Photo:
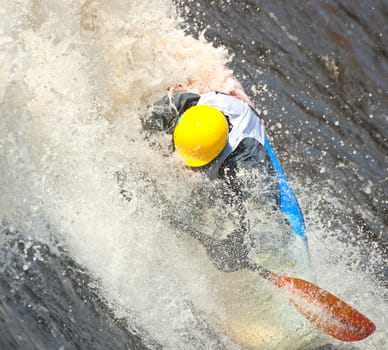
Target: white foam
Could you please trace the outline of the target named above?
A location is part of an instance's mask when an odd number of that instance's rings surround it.
[[[214,87],[224,84],[227,77],[222,67],[227,60],[226,52],[184,35],[172,4],[164,0],[151,0],[144,3],[130,0],[67,2],[53,0],[49,1],[12,1],[1,7],[2,26],[0,30],[0,148],[0,184],[1,188],[0,217],[10,225],[21,226],[33,238],[51,242],[58,239],[74,259],[85,266],[101,284],[103,295],[118,315],[126,318],[130,327],[146,333],[166,348],[197,349],[201,347],[239,348],[230,341],[230,335],[244,344],[258,340],[258,345],[268,350],[273,343],[286,348],[303,340],[306,330],[300,317],[284,302],[271,303],[267,300],[279,298],[273,289],[255,276],[244,272],[226,275],[213,268],[201,246],[191,239],[173,230],[160,219],[163,207],[159,205],[154,185],[171,199],[185,198],[201,179],[182,169],[174,157],[161,157],[161,151],[166,152],[171,142],[168,136],[158,137],[159,149],[151,148],[140,132],[140,117],[147,112],[147,107],[162,95],[165,88],[179,83],[186,84],[190,79],[211,80]],[[125,184],[130,201],[122,198],[117,180],[118,172],[125,175]],[[269,327],[271,317],[280,321]],[[249,325],[250,332],[241,333]]]

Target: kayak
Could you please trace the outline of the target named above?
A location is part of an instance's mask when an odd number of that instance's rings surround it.
[[[234,341],[249,349],[289,349],[292,343],[293,348],[311,348],[312,344],[318,345],[319,341],[314,331],[314,326],[336,339],[341,341],[352,342],[364,339],[373,333],[376,328],[373,322],[341,299],[311,282],[312,278],[312,271],[303,215],[297,199],[293,190],[267,137],[266,136],[265,147],[277,175],[277,182],[279,193],[279,209],[286,219],[291,229],[294,240],[292,245],[281,245],[283,249],[293,256],[296,262],[296,269],[286,267],[284,275],[274,274],[262,266],[258,269],[259,275],[281,288],[285,287],[289,303],[284,303],[284,300],[276,290],[265,284],[254,280],[251,275],[234,276],[234,280],[228,281],[229,287],[223,297],[223,306],[226,311],[226,319],[225,326]],[[290,308],[292,304],[296,309]],[[300,314],[294,311],[298,310]]]
[[[296,196],[274,151],[267,136],[264,145],[273,167],[276,171],[279,194],[279,209],[283,214],[292,229],[293,238],[294,238],[290,251],[297,263],[301,277],[312,280],[312,270],[309,250],[304,217]]]
[[[312,327],[279,293],[277,289],[266,283],[256,275],[242,272],[229,276],[223,276],[222,284],[224,291],[221,295],[222,307],[225,311],[225,321],[224,326],[231,338],[239,344],[249,349],[288,349],[292,343],[298,348],[307,348],[311,345]],[[257,263],[265,266],[269,269],[290,276],[295,276],[309,280],[313,280],[313,270],[311,264],[304,218],[298,200],[274,150],[267,136],[265,142],[265,148],[275,171],[279,193],[278,208],[290,227],[288,231],[293,237],[287,245],[279,246],[279,251],[266,251],[266,249],[253,260]],[[268,230],[271,235],[279,235],[276,229],[272,231],[271,218],[266,222],[269,226]],[[258,230],[258,235],[263,235],[266,228],[264,223]],[[287,258],[279,259],[277,254]]]
[[[281,166],[277,157],[267,137],[265,140],[265,148],[270,158],[277,175],[278,186],[280,194],[280,205],[279,209],[284,213],[295,234],[301,238],[307,245],[307,239],[305,231],[305,224],[302,212],[299,205],[298,201]]]

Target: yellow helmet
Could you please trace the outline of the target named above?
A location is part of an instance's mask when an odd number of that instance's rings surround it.
[[[193,167],[199,167],[207,164],[217,157],[227,144],[228,134],[228,124],[224,115],[217,109],[208,105],[198,105],[188,108],[183,115],[179,119],[174,131],[174,146],[179,155],[183,157],[186,165]]]

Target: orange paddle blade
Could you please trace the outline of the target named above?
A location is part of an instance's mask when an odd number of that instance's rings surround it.
[[[272,273],[269,279],[278,286],[286,289],[291,296],[290,301],[311,323],[331,336],[339,340],[349,342],[362,340],[372,334],[375,330],[375,326],[373,322],[346,303],[334,295],[310,282],[297,278],[279,276]]]

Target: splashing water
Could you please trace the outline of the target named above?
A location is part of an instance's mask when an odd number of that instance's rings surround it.
[[[2,25],[0,29],[0,61],[3,68],[0,74],[0,183],[2,190],[0,208],[1,224],[11,232],[22,231],[30,240],[46,242],[52,249],[59,243],[77,263],[85,267],[99,285],[101,295],[117,316],[125,319],[130,329],[135,329],[149,347],[157,347],[154,342],[167,349],[229,348],[234,349],[253,345],[263,349],[317,346],[320,342],[318,336],[269,284],[248,272],[225,274],[215,269],[198,243],[164,223],[160,218],[165,203],[158,193],[163,193],[168,199],[182,204],[182,212],[189,210],[183,203],[204,180],[200,174],[187,172],[174,157],[161,156],[169,153],[170,141],[169,136],[159,135],[151,146],[142,133],[140,119],[167,88],[194,78],[211,82],[211,89],[223,86],[229,77],[223,68],[229,58],[225,50],[185,35],[173,4],[163,0],[152,0],[143,5],[133,0],[95,1],[26,1],[20,0],[1,5]],[[313,255],[321,250],[313,231]],[[266,213],[258,212],[259,219],[264,220]]]

